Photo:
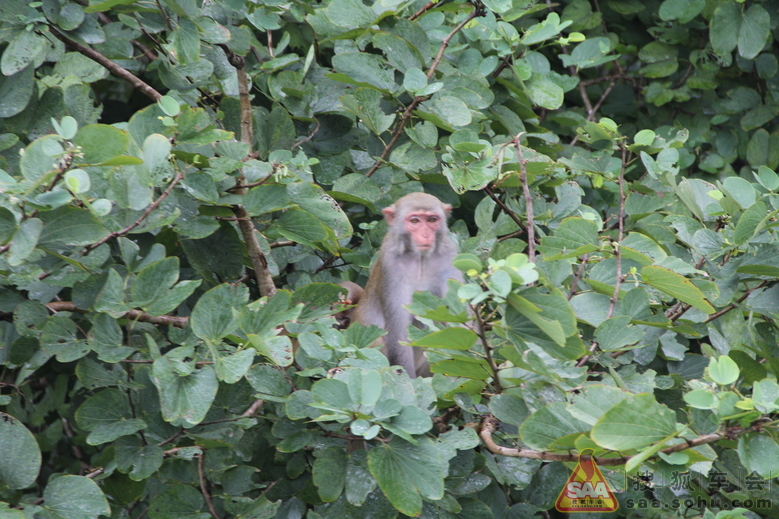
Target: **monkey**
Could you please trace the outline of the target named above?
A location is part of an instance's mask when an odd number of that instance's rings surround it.
[[[429,366],[422,350],[399,344],[408,340],[408,327],[414,320],[411,315],[403,306],[411,303],[414,291],[427,291],[438,297],[443,297],[447,291],[449,278],[463,282],[462,273],[451,264],[458,251],[448,229],[447,220],[451,211],[451,205],[442,202],[432,195],[419,192],[406,195],[382,211],[389,227],[381,245],[379,257],[372,269],[360,301],[353,314],[353,321],[366,325],[375,325],[386,330],[383,351],[391,364],[403,367],[410,377],[430,376]]]
[[[362,287],[355,283],[350,281],[344,281],[339,283],[340,286],[348,290],[347,294],[339,301],[339,305],[350,306],[351,307],[336,313],[335,316],[337,323],[335,327],[342,330],[348,328],[353,320],[355,307],[351,305],[357,305],[362,297],[364,291]]]

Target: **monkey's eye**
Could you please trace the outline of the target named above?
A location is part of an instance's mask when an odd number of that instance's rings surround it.
[[[436,216],[431,216],[428,218],[428,222],[430,223],[434,223],[438,221],[440,219]]]
[[[420,219],[417,217],[412,217],[408,220],[412,223],[416,224],[420,222]]]

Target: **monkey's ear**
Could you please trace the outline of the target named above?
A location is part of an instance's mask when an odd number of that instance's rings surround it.
[[[390,205],[392,206],[387,207],[382,210],[383,215],[384,214],[385,218],[390,226],[392,225],[396,215],[395,205]]]
[[[451,212],[452,207],[450,204],[446,203],[443,204],[443,207],[444,211],[447,216],[449,216]]]

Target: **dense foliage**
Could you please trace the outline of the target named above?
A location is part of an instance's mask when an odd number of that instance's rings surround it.
[[[779,3],[775,0],[563,0],[558,4],[516,0],[376,0],[251,0],[1,0],[0,7],[0,282],[0,518],[385,518],[404,517],[483,519],[549,516],[580,454],[593,452],[621,507],[611,517],[779,517],[777,428],[779,271],[776,224],[779,207],[779,97]],[[414,380],[392,369],[373,344],[382,331],[364,326],[334,329],[341,280],[364,282],[386,226],[379,211],[407,192],[427,190],[455,207],[451,228],[463,254],[456,263],[468,276],[442,300],[418,292],[410,309],[426,327],[412,330],[414,344],[427,348],[434,377]],[[346,453],[360,438],[367,448]]]

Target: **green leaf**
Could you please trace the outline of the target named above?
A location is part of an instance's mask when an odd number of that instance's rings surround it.
[[[478,335],[471,330],[465,328],[453,327],[434,332],[412,343],[413,346],[429,348],[436,348],[466,351],[473,347],[478,339]]]
[[[570,217],[563,220],[553,236],[542,237],[541,244],[546,261],[575,257],[598,250],[599,246],[598,235],[598,224],[590,220],[576,217]],[[545,257],[548,252],[549,257]]]
[[[320,187],[312,183],[301,182],[288,184],[287,189],[290,200],[315,217],[328,229],[333,231],[338,240],[351,236],[353,230],[348,218],[337,202]]]
[[[11,241],[7,259],[9,265],[14,266],[21,265],[24,261],[33,251],[37,245],[43,228],[43,223],[40,219],[32,218],[21,222]]]
[[[398,415],[392,417],[389,421],[384,423],[384,427],[396,434],[406,433],[409,435],[419,435],[427,433],[432,428],[433,424],[427,413],[418,407],[411,405],[404,406]]]
[[[281,401],[293,391],[289,380],[282,371],[269,365],[258,365],[252,366],[246,375],[246,378],[256,392],[267,398],[276,397]],[[312,387],[312,395],[314,391]]]
[[[753,174],[758,182],[769,191],[776,191],[779,187],[779,176],[771,169],[765,166],[759,166],[757,174],[753,173]]]
[[[422,511],[422,499],[439,500],[444,496],[444,477],[446,477],[448,464],[442,457],[434,442],[430,438],[420,437],[417,446],[395,436],[388,444],[372,449],[368,454],[368,466],[382,491],[393,505],[401,512],[412,517],[419,516]]]
[[[248,300],[248,289],[244,286],[235,286],[228,284],[222,284],[210,290],[201,296],[194,308],[190,320],[190,325],[197,336],[216,344],[224,337],[234,332],[237,325],[237,314],[234,308],[242,307]]]
[[[766,44],[771,35],[771,22],[769,13],[760,4],[752,4],[746,11],[743,16],[738,34],[738,49],[740,56],[746,59],[754,59],[760,52]]]
[[[36,439],[20,420],[5,413],[0,413],[0,435],[3,439],[3,449],[0,449],[0,484],[12,490],[24,489],[32,485],[37,479],[41,464],[41,452]]]
[[[516,294],[510,294],[508,298],[509,305],[518,312],[556,343],[561,346],[565,344],[565,333],[559,322],[541,315],[541,309],[525,298]],[[532,340],[532,336],[530,330],[532,327],[525,324],[528,330],[519,331],[520,322],[514,320],[512,324],[512,329],[521,335],[525,335]]]
[[[720,385],[728,385],[733,383],[738,379],[740,372],[737,364],[729,357],[725,355],[723,355],[718,358],[712,357],[710,360],[708,368],[708,374],[714,382]]]
[[[635,326],[630,325],[631,317],[622,315],[614,317],[606,320],[598,326],[595,332],[595,338],[600,348],[604,351],[613,351],[639,342],[644,336],[644,332]]]
[[[95,482],[85,476],[64,475],[50,481],[44,490],[44,508],[57,519],[97,519],[99,515],[109,516],[111,511],[107,500],[103,493]]]
[[[721,56],[729,55],[735,48],[738,44],[742,15],[740,6],[737,2],[731,0],[720,5],[716,8],[710,22],[709,36],[712,47],[715,53]]]
[[[264,338],[254,334],[248,334],[247,336],[251,342],[252,347],[260,354],[266,357],[277,366],[287,367],[291,365],[293,361],[293,347],[290,338],[286,335]]]
[[[40,220],[44,223],[39,240],[39,246],[54,249],[64,246],[83,246],[98,242],[107,236],[108,232],[92,213],[85,209],[78,209],[67,205],[56,210],[40,213]]]
[[[34,73],[35,69],[34,65],[28,65],[27,67],[11,76],[10,77],[0,76],[0,118],[6,118],[11,117],[20,113],[27,107],[31,100],[35,85]]]
[[[526,84],[527,91],[530,98],[537,106],[551,110],[556,110],[562,105],[564,98],[564,91],[559,85],[543,75],[534,74]]]
[[[761,224],[767,213],[767,207],[761,202],[756,202],[746,210],[742,214],[737,223],[733,237],[733,241],[735,245],[742,245],[746,243],[759,231]]]
[[[346,454],[342,448],[338,447],[331,447],[318,451],[313,466],[313,481],[317,488],[320,498],[325,502],[333,502],[340,496],[343,491],[346,482],[347,460]]]
[[[368,496],[376,487],[376,481],[370,473],[367,460],[368,452],[365,450],[358,450],[351,453],[348,458],[347,462],[345,486],[345,495],[348,501],[355,506],[361,506],[365,501]]]
[[[544,450],[552,446],[564,437],[581,433],[589,430],[589,425],[572,416],[567,410],[565,402],[557,402],[541,408],[525,420],[520,427],[520,436],[524,442],[534,449]]]
[[[171,352],[155,360],[153,366],[153,381],[159,392],[162,415],[165,420],[172,423],[191,426],[196,425],[202,421],[210,408],[218,388],[218,382],[214,369],[210,366],[204,366],[185,376],[180,376],[175,369],[175,363],[170,356]]]
[[[738,440],[738,445],[737,450],[740,461],[750,473],[754,471],[766,478],[770,478],[779,471],[779,446],[776,442],[770,435],[763,433],[752,433],[741,436]]]
[[[699,220],[704,221],[709,221],[713,219],[708,213],[707,207],[711,204],[715,203],[715,199],[708,195],[710,192],[715,190],[715,186],[709,183],[699,179],[690,179],[684,178],[677,187],[677,195]]]
[[[63,314],[58,314],[51,317],[46,323],[41,330],[40,340],[41,348],[50,355],[56,355],[59,362],[68,362],[77,360],[89,353],[89,347],[86,341],[77,338],[77,328],[75,323],[70,318]]]
[[[130,143],[130,137],[128,133],[112,126],[101,124],[87,125],[79,130],[73,142],[82,148],[83,154],[83,158],[80,163],[83,164],[100,164],[124,154]]]
[[[456,97],[443,95],[439,97],[435,97],[432,103],[429,107],[433,113],[439,117],[448,124],[454,127],[460,127],[469,125],[472,120],[471,114],[469,109],[463,101]]]
[[[352,202],[364,205],[371,205],[380,199],[382,195],[381,189],[373,179],[358,173],[350,173],[338,178],[333,185],[332,189],[329,193],[334,199],[345,201]]]
[[[236,383],[244,376],[251,366],[254,359],[255,353],[254,349],[249,348],[232,354],[227,356],[221,356],[216,359],[215,367],[217,376],[220,380],[230,384]]]
[[[11,76],[24,69],[37,58],[43,52],[46,47],[47,40],[33,31],[21,30],[11,39],[8,45],[5,49],[0,60],[0,71],[5,76]]]
[[[278,227],[278,232],[288,239],[292,241],[308,245],[312,247],[319,248],[316,244],[326,241],[328,238],[327,228],[313,215],[307,211],[295,208],[285,211],[275,223]]]
[[[357,52],[349,52],[333,56],[332,61],[333,66],[339,74],[329,76],[335,79],[360,86],[371,86],[383,92],[388,93],[398,88],[394,80],[394,68],[388,67],[386,61],[380,57],[372,54]]]
[[[633,395],[617,404],[604,414],[591,430],[591,438],[601,447],[614,450],[623,450],[639,448],[661,441],[677,433],[675,412],[663,405],[659,404],[651,394]]]
[[[500,394],[492,397],[489,403],[489,408],[493,415],[501,421],[512,425],[519,426],[525,421],[530,414],[530,412],[524,400],[514,395],[508,394]]]
[[[698,389],[684,394],[683,398],[691,407],[699,409],[716,409],[719,404],[715,396],[712,392],[702,389]]]
[[[682,276],[663,267],[655,266],[646,266],[641,269],[641,275],[644,283],[663,292],[708,314],[714,313],[715,310],[705,298],[704,294],[689,280]]]
[[[245,196],[244,205],[245,209],[252,215],[259,215],[287,208],[291,205],[286,186],[277,184],[264,184],[251,189]]]
[[[766,413],[772,412],[779,408],[777,404],[779,400],[779,384],[770,379],[757,381],[753,386],[753,390],[752,399],[757,410]]]
[[[150,505],[148,514],[151,519],[208,519],[212,516],[205,512],[201,512],[204,505],[204,499],[202,494],[194,487],[188,484],[175,482],[154,498]]]
[[[328,19],[337,26],[347,28],[365,27],[373,23],[377,16],[371,9],[359,0],[334,0],[325,10]]]
[[[341,101],[345,109],[356,115],[367,127],[377,135],[379,135],[390,128],[395,118],[394,114],[385,115],[380,105],[382,97],[381,93],[377,90],[364,88],[358,88],[351,93],[341,97]]]
[[[703,10],[706,5],[706,0],[664,0],[660,7],[659,12],[660,18],[667,21],[674,20],[679,20],[680,23],[687,23],[697,16]]]
[[[75,414],[77,425],[87,431],[91,431],[97,427],[115,422],[124,419],[131,418],[132,414],[127,396],[124,392],[118,389],[106,389],[86,399],[76,411]]]
[[[381,396],[382,386],[381,376],[377,370],[349,370],[347,383],[351,401],[367,407],[374,406]]]
[[[171,257],[158,262],[153,263],[141,270],[132,285],[132,299],[135,306],[145,307],[146,306],[169,290],[178,280],[179,272],[179,259],[175,257]]]
[[[60,11],[58,23],[59,27],[67,31],[72,31],[79,27],[84,20],[85,16],[85,11],[80,5],[68,3],[63,6]]]
[[[106,312],[116,318],[123,316],[130,308],[125,301],[125,292],[124,281],[120,275],[112,268],[108,270],[108,275],[104,284],[94,301],[94,310],[101,312]]]
[[[167,314],[171,312],[181,305],[201,284],[203,280],[188,280],[180,282],[170,289],[155,298],[152,303],[145,307],[146,312],[153,316],[159,316]]]

